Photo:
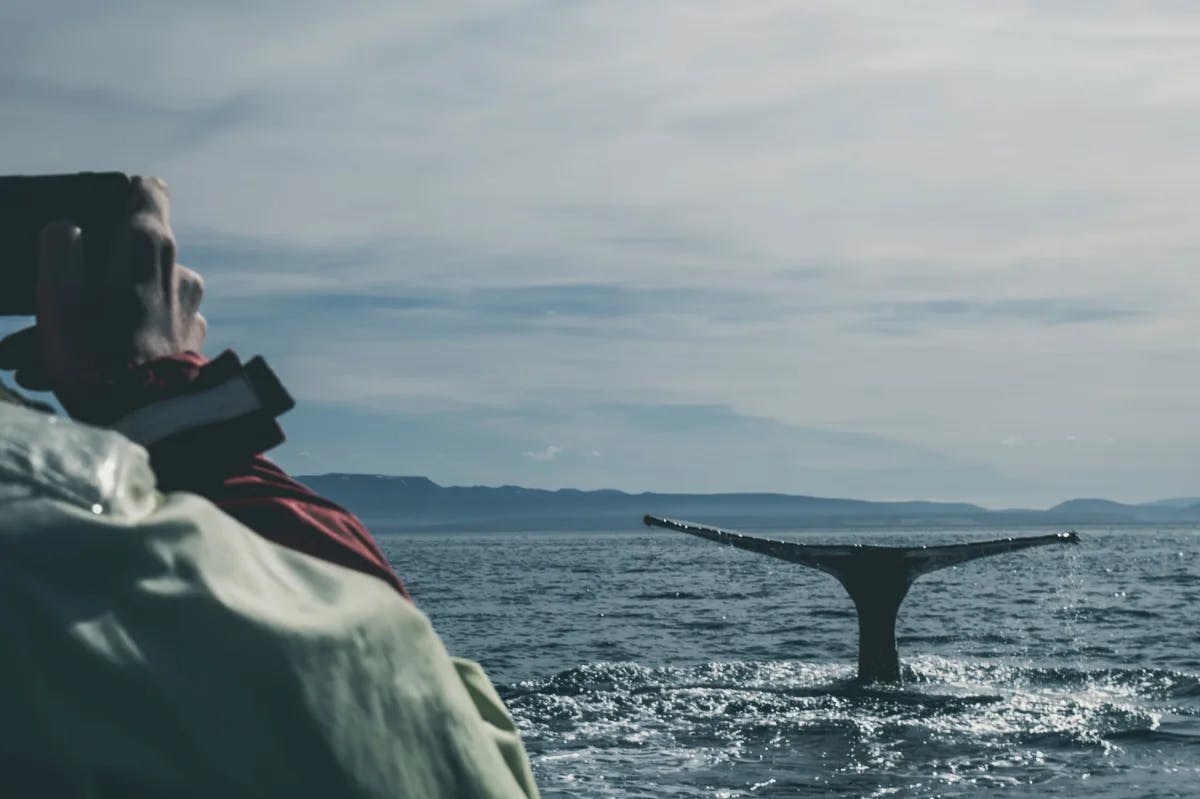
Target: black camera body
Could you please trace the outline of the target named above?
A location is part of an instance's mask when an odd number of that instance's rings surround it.
[[[103,263],[108,259],[113,232],[130,211],[131,179],[123,173],[84,172],[75,174],[0,177],[0,315],[33,315],[36,309],[40,236],[43,227],[54,222],[69,221],[83,230],[85,264],[91,274],[93,265]]]

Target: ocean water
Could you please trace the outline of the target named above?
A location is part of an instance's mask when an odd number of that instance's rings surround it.
[[[908,680],[899,688],[860,689],[852,684],[857,632],[853,605],[836,581],[822,573],[669,531],[635,530],[607,533],[393,534],[376,524],[380,544],[453,652],[483,663],[519,723],[544,797],[1021,796],[1155,797],[1200,795],[1200,530],[1193,528],[1080,528],[1082,545],[1048,547],[976,561],[920,578],[902,606],[898,634]],[[883,544],[948,543],[1058,530],[907,531],[895,534],[847,531],[764,534],[797,541]]]

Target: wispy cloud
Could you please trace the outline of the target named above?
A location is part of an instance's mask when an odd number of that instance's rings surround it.
[[[548,445],[545,449],[538,451],[527,451],[522,454],[535,461],[542,462],[547,462],[554,461],[563,450],[562,448],[555,445]]]
[[[937,484],[940,496],[998,501],[1030,486],[1019,479],[982,465],[884,437],[786,425],[767,419],[746,416],[721,406],[564,403],[552,397],[543,403],[498,410],[492,407],[465,405],[450,409],[433,405],[402,410],[364,410],[348,415],[345,408],[314,403],[298,408],[291,417],[292,442],[278,454],[284,463],[304,463],[291,452],[319,439],[329,457],[353,459],[353,469],[370,472],[411,469],[412,457],[436,446],[438,455],[425,466],[439,482],[475,484],[519,483],[556,487],[617,488],[630,491],[773,491],[881,498],[933,495],[924,486]],[[537,449],[521,449],[521,443],[550,435],[556,443]],[[327,436],[332,427],[339,433],[333,442]]]
[[[1083,472],[1143,497],[1172,469],[1196,471],[1200,437],[1187,397],[1199,395],[1200,288],[1193,279],[1200,100],[1196,12],[1178,4],[1011,4],[788,2],[553,3],[492,0],[455,4],[199,3],[42,3],[14,0],[0,8],[1,172],[114,168],[161,173],[172,181],[183,260],[207,273],[212,344],[267,353],[302,400],[360,419],[461,410],[478,446],[531,469],[539,463],[520,454],[549,434],[494,438],[487,426],[557,403],[586,441],[554,433],[562,474],[599,479],[626,467],[599,431],[615,425],[595,407],[713,407],[790,429],[856,431],[1053,486]],[[1117,436],[1112,455],[996,446],[1000,438],[1050,442],[1067,425],[1084,437]],[[741,461],[714,458],[711,480],[736,482]],[[637,474],[666,481],[679,468],[663,460]],[[444,449],[422,438],[424,449],[395,448],[431,460]],[[890,485],[881,466],[862,490]],[[594,472],[571,472],[595,448]],[[850,438],[824,449],[854,455]],[[825,486],[815,470],[794,478]]]
[[[914,332],[927,327],[956,328],[991,324],[1060,325],[1129,321],[1149,315],[1144,309],[1127,305],[1117,305],[1089,299],[1062,297],[989,300],[945,299],[872,304],[866,310],[867,324],[872,328],[886,332]]]

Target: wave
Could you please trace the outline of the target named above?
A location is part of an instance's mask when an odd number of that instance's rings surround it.
[[[1035,686],[1045,686],[1078,689],[1092,689],[1103,688],[1155,700],[1183,699],[1200,697],[1200,676],[1173,670],[1149,668],[1109,668],[1087,669],[1071,667],[1042,667],[1024,666],[1014,671],[1005,667],[995,667],[1004,673],[997,675]]]
[[[1161,614],[1157,612],[1135,607],[1124,607],[1116,605],[1108,606],[1080,607],[1062,611],[1062,615],[1069,615],[1074,622],[1094,622],[1103,623],[1120,619],[1147,620],[1161,618]]]
[[[719,600],[723,601],[734,600],[741,600],[749,598],[758,598],[769,596],[771,592],[767,590],[760,591],[738,592],[706,591],[707,592],[673,591],[649,592],[628,595],[628,599],[649,601],[670,600]]]
[[[602,662],[583,665],[542,679],[523,681],[502,691],[511,709],[535,734],[538,726],[571,718],[584,731],[592,727],[625,728],[631,734],[647,725],[667,736],[746,737],[764,726],[802,736],[832,726],[869,738],[883,728],[903,738],[971,739],[977,743],[1000,740],[1043,746],[1096,745],[1105,740],[1151,734],[1193,735],[1192,731],[1163,731],[1161,719],[1164,713],[1183,718],[1200,713],[1193,700],[1200,695],[1200,680],[1194,675],[1155,669],[1082,670],[923,657],[907,665],[909,683],[900,687],[865,687],[855,684],[851,668],[796,661],[715,662],[685,667],[651,667],[629,662]]]
[[[684,683],[760,688],[777,686],[784,682],[793,687],[840,690],[853,682],[853,668],[847,665],[789,660],[719,661],[687,666],[650,666],[639,663],[603,661],[585,664],[559,672],[546,678],[522,681],[509,688],[514,691],[542,690],[555,691],[567,686],[573,687],[603,685],[668,685]],[[1200,675],[1167,669],[1143,668],[1104,668],[1088,669],[1071,666],[1044,667],[1025,663],[923,655],[905,660],[905,678],[908,683],[953,686],[994,684],[1008,686],[1079,688],[1100,686],[1128,688],[1149,698],[1200,697]],[[906,691],[908,687],[871,690]]]

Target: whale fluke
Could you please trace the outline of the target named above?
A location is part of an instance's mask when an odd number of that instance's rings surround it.
[[[811,545],[767,539],[687,522],[646,515],[643,520],[646,525],[671,529],[824,571],[837,579],[847,591],[856,606],[859,624],[858,681],[900,683],[901,675],[895,636],[895,627],[898,610],[912,583],[924,574],[972,560],[1052,544],[1077,544],[1080,537],[1073,531],[1050,535],[1009,538],[942,546],[894,547],[859,545]]]

